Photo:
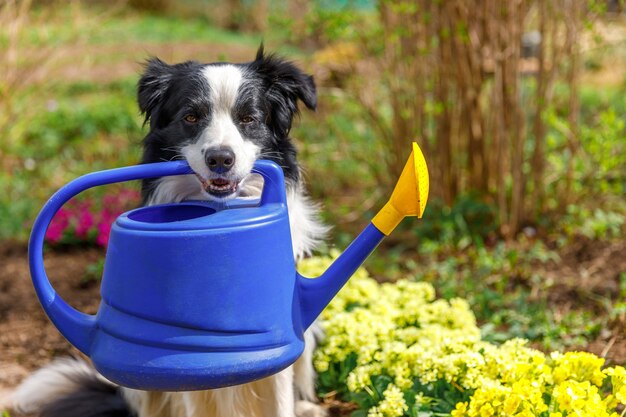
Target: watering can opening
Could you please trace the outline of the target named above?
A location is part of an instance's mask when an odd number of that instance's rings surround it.
[[[195,219],[210,215],[216,212],[212,207],[197,205],[179,204],[181,205],[166,205],[147,207],[135,210],[128,214],[128,218],[136,222],[149,223],[170,223]]]

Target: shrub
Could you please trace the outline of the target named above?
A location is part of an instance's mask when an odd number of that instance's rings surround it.
[[[512,339],[499,346],[483,341],[468,303],[464,299],[436,300],[434,288],[430,284],[403,280],[396,283],[379,285],[361,268],[322,314],[322,325],[327,335],[315,354],[315,366],[319,374],[319,389],[324,393],[334,391],[361,406],[352,416],[385,417],[451,415],[456,417],[509,415],[554,417],[572,415],[616,416],[615,407],[626,402],[626,370],[620,366],[603,368],[605,360],[587,352],[553,353],[549,355],[528,347],[523,339]],[[308,276],[315,276],[325,269],[328,257],[304,260],[299,269]]]
[[[601,208],[592,209],[577,205],[572,204],[567,206],[566,213],[559,222],[558,227],[564,234],[568,238],[572,239],[583,236],[589,239],[608,240],[620,237],[622,229],[625,223],[624,214],[617,211],[606,211]]]

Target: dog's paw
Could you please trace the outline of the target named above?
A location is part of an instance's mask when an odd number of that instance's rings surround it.
[[[296,417],[326,417],[327,413],[325,409],[318,404],[313,403],[308,401],[297,401],[295,405],[295,413]]]

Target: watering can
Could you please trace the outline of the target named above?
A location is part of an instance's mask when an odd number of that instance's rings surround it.
[[[45,232],[54,215],[70,198],[91,187],[123,181],[193,173],[186,162],[178,161],[139,165],[86,174],[67,184],[50,198],[35,221],[29,244],[29,260],[32,279],[38,297],[47,315],[68,341],[90,358],[98,371],[109,380],[130,388],[161,391],[186,391],[217,388],[250,382],[276,373],[293,363],[303,353],[305,331],[383,238],[390,233],[405,216],[422,216],[428,195],[428,174],[423,154],[414,142],[412,152],[390,199],[364,230],[319,278],[311,279],[298,275],[293,257],[283,173],[279,166],[269,161],[257,161],[253,171],[264,176],[264,187],[259,201],[236,199],[226,203],[191,201],[138,208],[120,215],[112,226],[101,284],[101,302],[96,316],[85,314],[68,305],[53,289],[44,271],[43,250]]]

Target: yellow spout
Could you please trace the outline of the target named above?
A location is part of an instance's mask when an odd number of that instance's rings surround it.
[[[404,217],[409,216],[415,216],[421,218],[425,209],[428,197],[429,189],[429,177],[426,162],[423,154],[417,143],[413,142],[413,149],[388,202],[383,207],[376,215],[373,219],[372,222],[376,228],[386,235],[391,233]]]

